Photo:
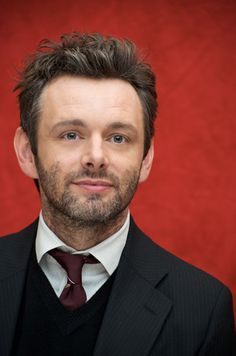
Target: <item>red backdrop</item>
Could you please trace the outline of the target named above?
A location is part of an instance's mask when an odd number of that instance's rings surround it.
[[[141,186],[132,206],[133,215],[140,226],[157,242],[177,255],[218,277],[229,286],[236,297],[236,264],[235,259],[236,209],[236,140],[235,100],[236,48],[236,4],[234,0],[208,0],[203,1],[189,0],[96,0],[84,1],[76,0],[46,1],[16,1],[2,1],[0,12],[1,69],[0,90],[0,157],[1,161],[0,188],[0,206],[1,210],[0,231],[1,235],[17,230],[29,223],[37,216],[39,209],[39,202],[36,190],[31,180],[23,176],[18,167],[12,145],[13,135],[19,121],[19,117],[15,95],[12,91],[16,76],[16,70],[21,64],[22,58],[33,51],[39,40],[46,37],[57,38],[60,34],[74,30],[87,31],[95,31],[133,39],[145,52],[157,75],[160,108],[156,131],[156,158],[150,179]]]

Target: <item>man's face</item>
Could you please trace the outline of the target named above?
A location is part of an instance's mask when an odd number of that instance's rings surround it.
[[[38,152],[36,160],[36,165],[41,191],[43,210],[52,208],[54,212],[59,211],[68,217],[85,225],[93,223],[104,223],[114,218],[126,209],[131,200],[139,182],[146,179],[150,170],[152,155],[149,153],[143,162],[144,134],[142,107],[137,94],[131,85],[121,80],[113,79],[100,80],[66,76],[54,80],[44,88],[40,101],[41,112],[38,127]]]

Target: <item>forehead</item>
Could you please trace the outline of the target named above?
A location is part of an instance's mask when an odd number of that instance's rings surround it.
[[[67,76],[63,76],[55,79],[45,86],[41,95],[40,101],[41,117],[55,118],[64,117],[62,118],[70,117],[70,119],[79,115],[85,118],[88,116],[93,115],[105,117],[111,115],[123,115],[132,118],[142,118],[142,108],[140,100],[136,91],[129,83],[119,79],[95,79]]]

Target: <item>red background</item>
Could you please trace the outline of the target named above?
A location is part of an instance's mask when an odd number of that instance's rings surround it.
[[[17,230],[29,223],[37,216],[39,209],[38,195],[32,182],[21,173],[15,158],[12,143],[14,133],[19,121],[19,117],[15,95],[11,91],[15,84],[16,70],[21,66],[22,58],[33,51],[37,43],[44,37],[57,38],[62,33],[78,30],[83,31],[99,31],[105,34],[131,38],[144,50],[157,75],[160,108],[156,132],[156,158],[150,179],[141,186],[132,206],[132,211],[136,221],[155,241],[177,255],[216,276],[230,287],[236,300],[236,264],[235,260],[236,210],[236,141],[235,98],[236,60],[236,4],[234,0],[195,1],[191,0],[123,0],[76,1],[66,0],[45,2],[32,0],[30,1],[2,1],[0,11],[1,71],[0,84],[0,155],[1,163],[0,186],[0,207],[1,211],[0,230],[1,235]]]

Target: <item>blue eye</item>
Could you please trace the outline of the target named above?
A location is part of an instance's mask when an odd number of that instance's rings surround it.
[[[115,143],[117,144],[121,144],[125,142],[126,142],[126,138],[122,135],[115,134],[117,135],[112,136],[111,140]]]
[[[77,133],[73,132],[70,132],[66,133],[63,137],[67,140],[75,140],[79,137]]]

